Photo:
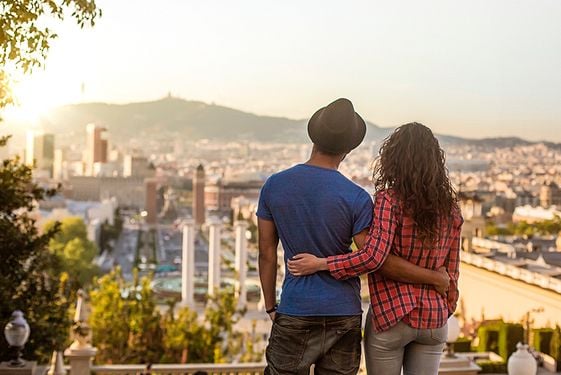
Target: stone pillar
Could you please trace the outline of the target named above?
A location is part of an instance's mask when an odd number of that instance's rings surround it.
[[[70,347],[65,350],[64,355],[69,361],[70,365],[70,375],[91,375],[91,363],[97,352],[96,348],[92,347],[90,343],[91,339],[91,332],[88,324],[89,312],[89,308],[86,302],[86,294],[80,289],[77,294],[78,296],[74,320],[74,326],[73,331],[74,340]]]
[[[92,347],[88,348],[78,349],[74,349],[70,347],[65,352],[65,357],[69,360],[70,368],[70,375],[91,375],[91,363],[97,352],[97,349]]]
[[[193,220],[188,220],[184,222],[182,230],[183,237],[182,242],[182,285],[181,289],[182,301],[182,305],[193,307],[194,303],[194,286],[195,264],[195,224]]]
[[[23,367],[14,367],[10,366],[10,362],[0,362],[0,375],[34,375],[36,371],[37,365],[36,361],[25,361]]]
[[[238,275],[238,279],[236,287],[236,296],[238,299],[238,307],[245,307],[247,300],[246,278],[247,272],[247,242],[246,233],[248,225],[246,221],[236,221],[234,225],[235,229],[235,270]]]
[[[208,295],[213,296],[216,288],[220,288],[220,275],[221,253],[221,226],[222,224],[220,220],[216,218],[211,218],[208,223],[209,229],[209,238],[208,281]]]

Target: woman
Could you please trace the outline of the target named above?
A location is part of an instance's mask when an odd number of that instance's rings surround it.
[[[361,250],[348,254],[319,259],[312,254],[299,254],[287,263],[289,271],[296,276],[302,276],[321,271],[329,271],[334,278],[343,279],[369,273],[368,277],[371,302],[365,329],[365,355],[368,374],[400,375],[402,367],[404,375],[437,375],[441,355],[447,334],[446,320],[455,310],[458,298],[457,282],[459,274],[459,254],[461,226],[463,222],[456,200],[456,195],[447,175],[444,153],[430,129],[419,123],[409,123],[398,128],[384,141],[374,168],[375,194],[373,222],[365,244]],[[390,252],[424,268],[435,269],[445,266],[451,280],[447,296],[441,296],[433,287],[417,284],[407,284],[387,279],[376,273]]]

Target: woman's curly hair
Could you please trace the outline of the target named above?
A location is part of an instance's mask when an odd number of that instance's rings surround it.
[[[450,182],[445,164],[445,154],[431,130],[422,124],[413,122],[398,127],[383,143],[379,152],[379,156],[374,163],[373,177],[376,190],[391,189],[398,199],[402,200],[404,213],[413,219],[417,227],[419,237],[423,240],[428,240],[432,242],[438,239],[440,219],[448,219],[457,205],[457,197],[454,189]]]

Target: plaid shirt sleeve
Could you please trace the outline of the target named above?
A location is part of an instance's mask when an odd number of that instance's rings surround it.
[[[447,298],[449,315],[452,315],[456,309],[459,296],[458,282],[460,261],[459,257],[460,247],[460,239],[461,227],[463,223],[463,219],[458,213],[459,227],[455,228],[454,234],[451,243],[451,247],[446,260],[445,265],[450,278],[450,285]]]
[[[382,266],[390,252],[394,240],[397,224],[396,209],[391,197],[385,192],[381,192],[376,195],[374,204],[373,221],[365,244],[361,250],[349,254],[327,257],[328,268],[332,276],[338,279],[345,279],[377,270]]]

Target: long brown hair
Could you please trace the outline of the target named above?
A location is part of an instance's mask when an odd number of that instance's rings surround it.
[[[383,143],[379,152],[379,157],[375,160],[373,177],[376,190],[391,189],[403,203],[404,213],[411,217],[415,223],[421,240],[435,241],[438,237],[439,219],[448,219],[457,205],[456,193],[450,182],[445,164],[445,154],[431,130],[422,124],[413,122],[398,127]]]

